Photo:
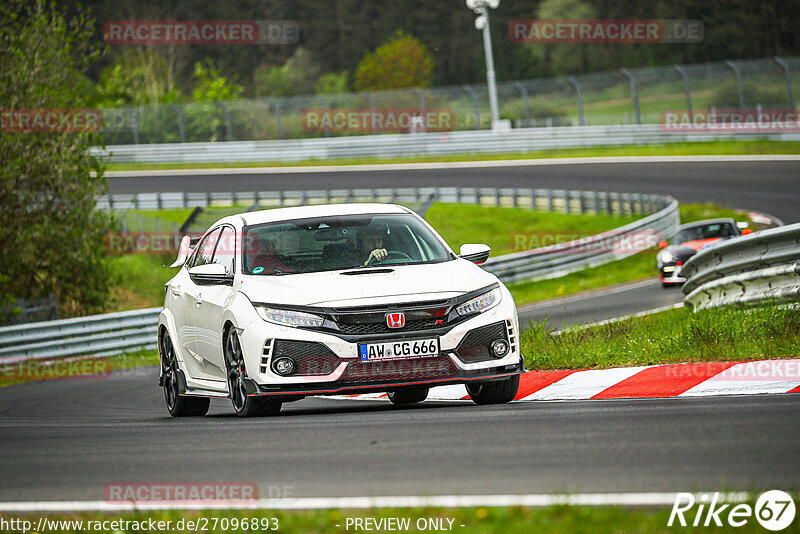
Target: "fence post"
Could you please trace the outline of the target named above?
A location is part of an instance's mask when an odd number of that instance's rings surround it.
[[[226,126],[226,133],[228,141],[233,141],[232,128],[230,113],[230,109],[224,102],[220,101],[216,101],[216,104],[223,109],[224,113],[224,117]]]
[[[793,94],[792,93],[790,73],[790,68],[788,64],[777,56],[773,58],[784,70],[787,90],[788,102],[790,110],[794,110]]]
[[[52,291],[49,296],[49,305],[51,309],[49,320],[58,320],[58,306],[56,294]]]
[[[182,109],[177,103],[173,103],[169,106],[175,110],[177,117],[177,121],[179,133],[180,143],[186,143],[184,123],[183,118]]]
[[[579,123],[582,127],[587,125],[586,118],[584,113],[582,97],[581,86],[575,77],[570,76],[566,79],[572,84],[576,92],[578,108]]]
[[[553,198],[553,193],[552,189],[547,189],[548,211],[553,213],[554,209]]]
[[[142,215],[141,212],[138,216],[139,232],[140,234],[144,234],[144,228]]]
[[[376,128],[376,123],[375,119],[376,117],[375,113],[376,109],[375,102],[374,98],[370,92],[363,92],[368,100],[370,108],[371,126],[371,130],[373,134],[377,133]]]
[[[633,101],[634,117],[635,124],[641,124],[641,120],[639,106],[639,101],[636,80],[632,73],[625,68],[621,68],[620,72],[629,79],[632,101]]]
[[[278,139],[283,139],[281,120],[281,111],[280,100],[271,98],[267,100],[272,104],[272,105],[276,123],[276,135]]]
[[[689,114],[689,118],[693,123],[693,113],[691,95],[689,81],[688,76],[685,70],[681,66],[676,64],[674,67],[681,76],[682,76],[683,80],[685,95],[686,95],[687,109]]]
[[[515,80],[514,84],[520,92],[524,105],[524,113],[525,127],[530,127],[530,110],[528,98],[528,94],[527,90],[521,82]]]
[[[476,92],[469,86],[464,84],[463,89],[470,97],[472,101],[473,106],[473,110],[475,122],[473,129],[477,130],[480,129],[480,115],[478,102]]]
[[[740,69],[730,60],[726,60],[725,62],[728,67],[732,69],[735,75],[735,80],[737,85],[739,102],[739,109],[742,110],[745,106],[743,94],[743,90]]]
[[[530,209],[535,211],[537,209],[536,202],[536,189],[531,189],[530,208]]]
[[[425,96],[423,92],[419,88],[413,87],[412,90],[418,97],[419,104],[420,110],[424,115],[425,112]]]
[[[139,143],[138,125],[137,118],[135,110],[131,107],[127,107],[129,117],[131,125],[131,129],[133,134],[134,140],[134,144],[138,145]]]
[[[18,317],[19,323],[27,323],[27,312],[25,306],[25,302],[23,298],[18,298],[16,302],[16,306],[20,309],[21,313]]]

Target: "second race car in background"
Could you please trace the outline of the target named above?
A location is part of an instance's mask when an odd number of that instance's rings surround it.
[[[719,241],[733,238],[751,233],[749,228],[740,229],[739,225],[731,218],[721,218],[698,221],[681,225],[670,243],[662,240],[659,244],[660,251],[657,255],[657,267],[662,286],[667,287],[683,283],[687,280],[680,275],[681,267],[694,255],[699,251],[710,246]]]

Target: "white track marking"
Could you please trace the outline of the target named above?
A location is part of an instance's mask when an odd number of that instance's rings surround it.
[[[488,160],[480,161],[383,164],[306,166],[239,168],[176,169],[129,171],[108,171],[103,174],[109,177],[165,176],[236,175],[300,173],[359,172],[406,170],[425,170],[475,168],[485,168],[587,164],[655,163],[713,162],[758,161],[800,161],[800,155],[744,155],[742,156],[640,156],[618,157],[593,157],[505,160]]]
[[[450,508],[483,506],[506,507],[511,506],[544,507],[556,505],[589,506],[673,506],[677,493],[642,492],[638,493],[537,494],[509,495],[452,495],[430,496],[334,497],[283,499],[260,499],[252,501],[231,503],[210,501],[186,503],[175,502],[155,503],[136,502],[112,503],[101,501],[50,501],[0,502],[0,512],[12,513],[55,512],[79,512],[88,511],[107,512],[160,510],[249,509],[293,510],[441,507]],[[743,502],[749,498],[748,493],[721,493],[718,502]]]
[[[522,399],[526,401],[535,400],[587,399],[628,378],[647,368],[647,366],[639,367],[616,368],[601,370],[591,370],[575,372],[556,382]]]

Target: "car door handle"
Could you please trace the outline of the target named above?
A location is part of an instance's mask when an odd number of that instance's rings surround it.
[[[194,296],[195,302],[198,307],[202,305],[203,301],[202,300],[202,294],[196,294],[198,295]]]
[[[171,291],[174,296],[180,296],[181,292],[180,291],[180,287],[178,286],[171,286]]]

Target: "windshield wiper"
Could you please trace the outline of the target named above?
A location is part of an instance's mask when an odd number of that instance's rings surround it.
[[[390,273],[394,272],[394,269],[388,268],[379,268],[363,269],[363,267],[358,267],[359,270],[348,271],[344,271],[339,274],[343,275],[347,275],[349,276],[367,274],[383,274]]]

